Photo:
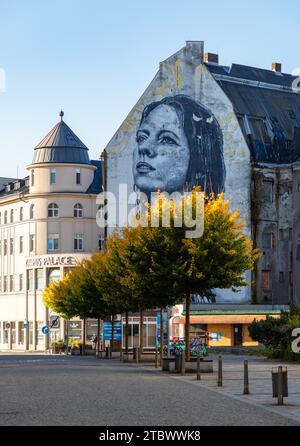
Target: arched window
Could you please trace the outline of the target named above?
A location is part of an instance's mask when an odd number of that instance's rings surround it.
[[[21,207],[19,213],[19,220],[22,221],[23,221],[23,207]]]
[[[48,216],[49,218],[58,217],[59,213],[59,208],[57,204],[53,203],[51,203],[50,205],[49,203],[48,210]]]
[[[5,211],[4,214],[4,224],[7,224],[7,211]]]
[[[31,204],[30,207],[30,219],[34,219],[34,212],[35,208],[34,210],[34,204]]]
[[[83,209],[81,204],[77,203],[76,205],[75,203],[74,210],[74,217],[77,218],[82,218],[83,216]]]
[[[13,223],[14,219],[14,211],[15,210],[11,209],[10,214],[10,223]]]

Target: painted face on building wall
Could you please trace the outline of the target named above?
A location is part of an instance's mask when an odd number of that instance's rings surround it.
[[[177,95],[173,97],[167,97],[160,101],[152,103],[145,107],[136,135],[136,146],[133,152],[133,172],[135,188],[147,194],[158,190],[170,193],[177,191],[190,190],[196,185],[200,185],[202,190],[208,194],[212,192],[216,194],[224,190],[225,176],[225,168],[223,156],[223,138],[221,129],[213,114],[198,102],[185,95]]]
[[[135,184],[141,190],[147,193],[158,190],[171,193],[180,190],[186,179],[189,164],[190,152],[187,139],[181,122],[174,108],[164,104],[161,104],[152,110],[141,123],[136,135],[137,146],[134,152],[134,159],[133,163]]]

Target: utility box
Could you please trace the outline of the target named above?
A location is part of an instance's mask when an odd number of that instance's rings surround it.
[[[278,368],[273,368],[272,371],[272,378],[273,394],[273,398],[278,397],[279,381],[280,375],[278,371]],[[282,396],[284,397],[288,397],[288,377],[287,368],[283,366],[281,375],[282,377]]]

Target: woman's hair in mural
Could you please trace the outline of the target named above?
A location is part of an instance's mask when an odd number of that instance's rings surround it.
[[[207,194],[212,193],[217,194],[224,191],[225,179],[226,174],[223,153],[223,137],[221,129],[214,115],[200,103],[185,95],[178,95],[171,97],[166,97],[161,100],[149,104],[143,111],[141,119],[141,124],[153,109],[161,105],[167,105],[174,108],[183,127],[188,143],[190,151],[190,160],[186,178],[186,183],[182,186],[190,191],[194,186],[200,185],[202,190]]]

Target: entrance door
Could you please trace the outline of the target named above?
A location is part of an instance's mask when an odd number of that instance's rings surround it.
[[[233,336],[234,346],[241,346],[243,343],[243,325],[241,324],[237,324],[233,325]]]

